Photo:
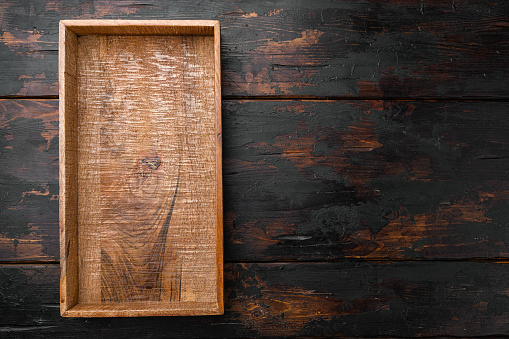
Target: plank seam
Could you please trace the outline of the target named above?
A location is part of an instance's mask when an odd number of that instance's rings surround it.
[[[282,264],[309,264],[328,263],[328,264],[353,262],[360,263],[399,263],[397,262],[406,263],[404,262],[413,263],[420,262],[424,263],[431,262],[460,262],[483,263],[490,263],[509,264],[509,258],[451,258],[429,259],[395,259],[373,258],[364,259],[362,258],[345,258],[347,259],[335,260],[279,260],[275,261],[227,260],[224,261],[225,264],[275,264],[273,265]],[[50,266],[55,265],[59,265],[61,261],[0,261],[0,266],[25,265],[45,265]]]
[[[395,101],[418,102],[509,102],[509,98],[496,98],[486,97],[482,98],[472,97],[414,97],[365,97],[323,96],[304,96],[301,95],[297,96],[222,96],[222,100],[227,101],[238,101],[242,100],[255,101],[332,101]],[[16,95],[9,95],[5,96],[0,96],[0,100],[55,100],[60,99],[58,95],[25,96]]]

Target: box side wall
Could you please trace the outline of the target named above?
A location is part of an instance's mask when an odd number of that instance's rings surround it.
[[[77,36],[62,23],[60,23],[59,38],[59,180],[60,184],[59,191],[60,254],[61,269],[60,286],[60,302],[62,314],[78,303],[78,275],[77,200],[77,99],[77,71],[76,67],[77,55]]]
[[[66,20],[65,23],[68,28],[77,35],[214,35],[214,26],[217,21],[209,20]]]
[[[136,317],[159,316],[192,316],[215,315],[223,314],[222,310],[216,302],[189,302],[169,304],[164,303],[160,304],[136,302],[125,304],[78,304],[63,314],[64,317]]]
[[[222,112],[221,89],[221,67],[220,38],[220,24],[218,20],[214,27],[214,77],[215,102],[216,118],[216,169],[217,191],[216,197],[217,209],[217,288],[217,299],[220,313],[222,314],[224,309],[223,284],[223,196],[222,173]]]

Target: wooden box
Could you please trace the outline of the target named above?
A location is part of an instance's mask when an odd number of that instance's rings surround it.
[[[60,112],[60,239],[61,257],[60,306],[62,315],[68,317],[101,317],[223,314],[221,122],[220,53],[220,27],[218,21],[66,20],[60,22],[59,68]]]

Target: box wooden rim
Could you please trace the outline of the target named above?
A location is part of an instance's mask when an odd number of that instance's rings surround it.
[[[59,176],[60,182],[59,195],[60,261],[61,270],[60,283],[60,307],[61,315],[65,317],[99,317],[191,315],[211,315],[224,313],[223,288],[223,209],[222,186],[222,137],[221,114],[221,76],[220,53],[220,22],[216,20],[61,20],[59,26]],[[72,235],[66,227],[69,210],[69,200],[66,194],[66,185],[70,175],[67,170],[68,160],[66,152],[77,151],[66,149],[66,112],[76,107],[76,93],[66,93],[66,83],[72,80],[72,70],[68,69],[74,53],[75,62],[77,55],[77,37],[83,35],[210,35],[214,37],[214,93],[215,115],[215,154],[217,217],[216,242],[217,302],[205,302],[186,305],[182,304],[182,309],[175,309],[164,307],[164,303],[155,303],[147,307],[148,303],[129,303],[127,307],[113,307],[107,304],[80,304],[75,300],[68,300],[73,277],[69,273],[69,266],[68,259],[72,251],[70,239]]]

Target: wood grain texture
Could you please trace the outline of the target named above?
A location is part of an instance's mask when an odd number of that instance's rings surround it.
[[[509,36],[508,1],[460,0],[451,1],[417,0],[384,1],[378,0],[315,1],[311,3],[288,1],[274,3],[249,0],[212,2],[207,6],[198,6],[191,0],[168,1],[159,0],[96,2],[82,0],[73,2],[32,0],[28,1],[3,1],[1,7],[0,26],[2,30],[0,40],[0,59],[5,67],[0,68],[2,83],[0,95],[56,95],[58,91],[57,80],[57,22],[62,19],[216,19],[222,22],[223,94],[229,96],[291,96],[397,98],[451,97],[462,98],[508,98]]]
[[[63,20],[63,24],[76,35],[165,35],[163,36],[174,35],[178,36],[187,35],[199,35],[210,36],[216,33],[214,30],[218,23],[216,20],[137,20],[110,20],[106,21],[100,20]]]
[[[299,101],[228,101],[223,102],[224,146],[225,236],[225,260],[319,260],[349,257],[364,258],[423,259],[508,257],[508,159],[509,153],[507,103],[495,102],[335,101],[325,102]],[[2,179],[0,260],[58,260],[58,199],[57,100],[3,100],[0,169]]]
[[[216,296],[216,247],[215,241],[217,225],[215,199],[215,118],[213,82],[213,59],[208,57],[213,49],[213,37],[150,37],[79,36],[79,75],[80,149],[79,159],[80,225],[83,231],[80,235],[80,256],[89,253],[90,262],[84,261],[80,270],[80,303],[151,301],[209,301]]]
[[[78,168],[69,180],[77,180],[77,186],[66,185],[60,194],[67,198],[70,192],[77,195],[77,206],[64,208],[61,216],[63,232],[75,233],[71,243],[79,244],[74,255],[65,237],[61,241],[62,275],[71,269],[78,284],[63,280],[62,312],[63,316],[113,316],[217,314],[222,312],[222,245],[220,241],[222,222],[218,217],[222,208],[220,179],[220,155],[215,152],[221,144],[217,137],[221,130],[215,84],[219,80],[215,62],[213,24],[209,36],[195,35],[160,35],[164,30],[156,30],[154,35],[131,35],[136,27],[125,23],[127,35],[95,35],[109,30],[108,21],[86,21],[94,34],[77,37],[76,85],[63,89],[77,94],[77,110],[61,110],[61,116],[77,116],[76,127],[66,126],[64,133],[77,132],[77,153],[70,163]],[[73,31],[77,25],[75,21],[63,21],[62,28]],[[68,217],[66,211],[77,215],[76,227]],[[166,21],[152,24],[171,25],[173,30],[177,29],[176,23]],[[72,296],[65,293],[68,288],[74,289]],[[78,259],[69,262],[69,255]],[[63,63],[65,77],[68,68]],[[63,168],[67,169],[64,156]]]
[[[111,338],[136,337],[167,338],[185,338],[208,337],[212,338],[307,337],[370,337],[487,336],[500,336],[509,332],[507,264],[462,262],[425,262],[391,263],[341,262],[343,263],[271,264],[226,264],[225,269],[225,295],[227,299],[224,316],[162,318],[158,317],[133,319],[120,318],[108,319],[63,319],[58,314],[58,268],[54,266],[13,266],[0,268],[0,288],[3,296],[0,300],[3,315],[0,319],[0,330],[3,337],[32,337],[87,338],[99,336]]]
[[[61,266],[60,283],[60,294],[61,312],[65,313],[68,309],[77,304],[79,300],[79,241],[78,236],[79,232],[78,189],[78,140],[79,136],[78,129],[78,103],[77,92],[78,64],[77,60],[78,50],[77,36],[60,22],[59,29],[59,73],[59,184],[59,229]]]
[[[222,68],[221,63],[221,27],[220,22],[216,21],[214,25],[214,29],[213,33],[214,37],[214,94],[215,116],[215,148],[214,150],[216,159],[215,164],[215,169],[216,191],[215,199],[216,205],[216,223],[218,226],[216,229],[216,276],[219,282],[217,285],[217,298],[219,306],[219,314],[224,312],[223,260],[224,256],[224,246],[223,241],[224,237],[223,230],[224,221],[223,208],[223,172],[222,163],[223,155],[222,150],[223,146],[222,139],[222,96],[221,87],[222,81],[221,72]]]
[[[264,101],[229,101],[224,104],[225,214],[225,228],[228,233],[226,247],[227,258],[249,260],[316,260],[348,258],[431,259],[480,257],[485,258],[507,257],[509,253],[508,213],[509,209],[509,122],[507,118],[507,103],[380,101]]]
[[[121,0],[117,1],[9,0],[0,3],[0,96],[17,96],[23,100],[0,100],[0,324],[0,337],[109,337],[193,338],[198,337],[451,337],[500,337],[509,335],[507,269],[509,238],[509,170],[508,109],[509,2],[498,0],[398,0],[284,1],[224,0],[198,3],[190,0]],[[57,101],[36,99],[32,96],[57,96],[58,21],[62,19],[216,19],[222,22],[223,83],[219,79],[219,33],[214,36],[216,112],[220,109],[220,88],[227,99],[224,104],[224,132],[216,131],[216,155],[221,153],[220,143],[224,138],[225,228],[226,287],[224,316],[161,318],[62,319],[59,314],[58,260],[70,260],[58,254],[58,204],[73,201],[59,192],[57,139],[73,141],[69,134],[58,134]],[[128,304],[110,301],[100,312],[119,315],[162,315],[172,311],[155,302],[139,301]],[[142,176],[161,170],[163,160],[139,158]],[[69,311],[82,316],[97,315],[97,304],[81,304]],[[144,298],[155,298],[163,289],[156,288],[139,294]],[[72,82],[77,73],[71,68],[60,83]],[[133,260],[129,264],[144,267],[144,260]],[[73,92],[62,93],[63,98],[72,98]],[[116,27],[94,27],[102,31]],[[219,208],[216,220],[223,221]],[[217,258],[218,276],[222,262]],[[143,247],[135,250],[145,256]]]

